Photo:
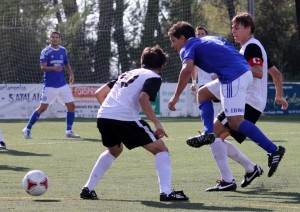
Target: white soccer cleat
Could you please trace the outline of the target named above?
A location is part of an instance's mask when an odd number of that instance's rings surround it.
[[[80,135],[76,134],[72,131],[67,131],[65,135],[66,138],[80,138]]]
[[[30,130],[25,127],[22,131],[23,135],[24,135],[25,139],[31,139],[31,137]]]

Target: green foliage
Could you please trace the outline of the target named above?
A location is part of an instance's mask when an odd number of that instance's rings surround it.
[[[170,27],[177,21],[186,20],[196,27],[200,25],[208,28],[210,34],[224,37],[233,43],[230,28],[230,18],[236,13],[247,10],[247,0],[175,0],[171,1],[165,0],[146,1],[142,0],[124,0],[115,2],[110,0],[100,1],[92,0],[86,1],[64,0],[60,1],[36,0],[1,0],[0,5],[0,34],[3,47],[0,57],[0,83],[41,83],[42,74],[39,69],[39,53],[47,44],[48,31],[54,28],[62,31],[63,45],[67,48],[71,65],[74,70],[77,83],[102,83],[124,71],[134,68],[139,67],[141,50],[147,46],[159,44],[170,56],[168,63],[162,76],[164,81],[176,82],[181,65],[178,53],[171,48],[167,33]],[[266,48],[275,65],[282,71],[285,80],[299,81],[299,38],[296,21],[294,0],[282,0],[266,1],[260,0],[255,2],[255,18],[257,29],[255,35],[263,44]]]
[[[274,117],[263,117],[257,124],[276,144],[285,146],[287,151],[279,166],[277,171],[271,179],[267,177],[267,154],[251,141],[246,141],[241,145],[233,141],[253,162],[260,164],[265,172],[262,176],[254,180],[251,185],[245,188],[238,187],[236,192],[217,192],[209,193],[205,192],[206,188],[214,185],[220,176],[208,145],[197,149],[188,147],[184,141],[190,136],[197,134],[197,130],[203,129],[198,118],[170,118],[162,119],[163,126],[170,137],[164,140],[170,152],[173,170],[173,188],[183,190],[190,198],[190,202],[182,203],[159,203],[159,191],[153,155],[140,148],[129,151],[125,148],[123,153],[114,163],[95,189],[101,199],[94,201],[82,200],[78,197],[82,187],[86,182],[93,167],[99,156],[105,149],[100,141],[100,136],[95,125],[95,120],[76,119],[74,125],[74,131],[81,135],[81,139],[64,139],[65,120],[39,120],[32,130],[32,140],[25,140],[20,131],[27,123],[23,121],[1,121],[0,126],[7,144],[8,151],[0,150],[1,164],[1,182],[0,187],[1,191],[0,202],[2,211],[80,211],[180,211],[212,211],[299,211],[299,188],[300,178],[300,169],[298,168],[300,116],[290,116]],[[33,169],[38,169],[44,171],[50,179],[50,185],[48,190],[43,196],[37,197],[30,196],[23,190],[21,183],[25,173]],[[244,170],[240,165],[230,161],[232,173],[239,185],[244,176]]]

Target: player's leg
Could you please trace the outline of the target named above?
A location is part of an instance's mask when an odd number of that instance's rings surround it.
[[[207,189],[205,190],[209,192],[214,191],[235,191],[237,187],[235,180],[233,178],[228,161],[227,152],[226,146],[224,145],[223,141],[220,137],[221,133],[222,133],[228,130],[221,124],[216,123],[217,120],[215,120],[214,125],[214,132],[216,137],[214,143],[210,144],[210,148],[221,175],[221,180],[219,180],[217,184],[213,187]]]
[[[26,139],[31,139],[31,131],[32,127],[38,120],[41,114],[46,111],[50,103],[51,102],[55,99],[58,94],[58,90],[55,88],[48,87],[44,87],[42,91],[40,104],[38,108],[34,111],[29,120],[27,125],[22,131],[23,134]]]
[[[245,187],[249,185],[253,180],[263,174],[263,169],[257,164],[255,164],[251,161],[233,144],[225,139],[230,135],[239,143],[241,143],[247,138],[244,135],[236,131],[231,130],[228,124],[227,119],[224,112],[222,110],[222,112],[218,114],[217,121],[220,123],[230,131],[223,133],[222,133],[221,137],[226,147],[228,157],[240,164],[244,167],[245,171],[244,179],[243,180],[241,184],[241,187]],[[259,118],[261,114],[262,113],[251,106],[247,104],[245,106],[245,113],[244,115],[245,119],[255,124]]]
[[[71,90],[68,85],[66,85],[58,89],[60,90],[59,95],[59,96],[65,104],[67,108],[66,121],[66,130],[65,137],[70,138],[80,138],[80,136],[72,131],[72,127],[75,119],[75,105],[73,96]]]
[[[31,139],[31,131],[32,127],[38,120],[41,114],[46,110],[47,110],[49,104],[41,103],[40,103],[39,107],[33,112],[28,122],[26,127],[24,128],[23,128],[22,132],[25,138],[27,139]]]
[[[240,77],[238,81],[236,80],[230,84],[231,88],[229,88],[233,91],[231,96],[225,96],[224,100],[224,104],[223,108],[227,108],[224,111],[231,129],[239,132],[249,138],[262,148],[268,153],[270,154],[270,160],[271,162],[269,166],[270,167],[268,175],[270,178],[274,174],[285,152],[285,148],[281,146],[277,146],[268,138],[266,136],[256,125],[249,121],[244,119],[245,102],[246,92],[249,86],[252,82],[252,72],[247,72]],[[223,89],[228,89],[228,85],[222,85]]]
[[[214,142],[213,128],[214,114],[214,109],[213,104],[211,100],[213,100],[218,99],[219,93],[219,83],[218,79],[215,80],[203,86],[199,89],[197,94],[197,98],[199,105],[200,114],[204,127],[204,131],[201,135],[188,138],[187,143],[189,146],[193,147],[198,148],[204,145],[210,144]]]
[[[102,144],[108,149],[100,155],[91,172],[88,180],[84,186],[79,196],[84,199],[98,199],[96,192],[94,190],[96,186],[100,181],[104,175],[111,166],[116,158],[122,153],[123,149],[123,145],[120,140],[116,132],[118,132],[118,126],[114,126],[114,120],[101,119],[97,119],[97,125],[102,137]]]
[[[171,161],[169,153],[167,148],[162,140],[163,139],[159,139],[155,141],[143,146],[143,147],[154,155],[155,155],[155,165],[157,172],[159,184],[160,194],[160,201],[187,201],[189,198],[182,192],[184,191],[172,191],[171,187],[172,181],[172,172]]]

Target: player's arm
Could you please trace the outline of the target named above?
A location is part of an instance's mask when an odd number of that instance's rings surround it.
[[[174,94],[171,98],[168,104],[168,108],[173,111],[175,111],[176,110],[175,105],[179,100],[180,94],[182,93],[189,81],[192,73],[194,69],[194,64],[193,60],[188,60],[183,63],[182,68],[180,72],[178,81],[176,89]]]
[[[149,100],[150,97],[149,96],[146,92],[141,92],[141,93],[139,97],[139,102],[142,110],[147,117],[152,121],[154,125],[156,130],[155,130],[154,134],[161,138],[164,136],[168,137],[168,136],[164,130],[159,120],[156,116],[154,112],[151,104]]]
[[[165,136],[168,137],[168,136],[164,130],[159,120],[156,116],[154,112],[151,104],[150,101],[155,101],[158,92],[162,83],[161,78],[151,78],[147,80],[146,80],[144,84],[141,92],[139,98],[139,103],[144,114],[151,120],[154,125],[156,130],[155,130],[154,134],[161,138],[161,137]]]
[[[251,68],[251,69],[253,76],[253,77],[261,79],[263,76],[263,57],[262,52],[260,48],[257,44],[249,44],[246,48],[244,54],[245,59],[247,60]]]
[[[67,65],[66,63],[64,67],[65,69],[69,75],[69,83],[71,84],[75,82],[74,74],[69,63],[67,63]]]
[[[190,87],[191,91],[196,91],[197,87],[197,82],[198,68],[199,67],[195,66],[194,67],[193,71],[191,75],[192,83]]]
[[[99,88],[96,90],[94,94],[96,99],[97,99],[100,104],[101,105],[104,101],[111,89],[117,80],[117,78],[113,80],[112,80],[109,82],[103,85]]]
[[[288,108],[288,104],[284,97],[283,96],[282,76],[282,75],[279,70],[278,70],[276,66],[273,65],[270,59],[268,59],[268,72],[271,76],[275,85],[275,91],[276,89],[275,98],[275,102],[276,104],[280,104],[282,105],[281,109],[284,110],[285,110]]]
[[[63,67],[61,66],[47,66],[47,62],[41,62],[40,64],[40,68],[42,72],[54,71],[58,71],[58,72],[63,70]]]

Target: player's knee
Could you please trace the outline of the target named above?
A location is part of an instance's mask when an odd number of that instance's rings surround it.
[[[74,112],[75,108],[75,106],[74,102],[68,102],[70,103],[66,103],[67,110],[70,112]]]

